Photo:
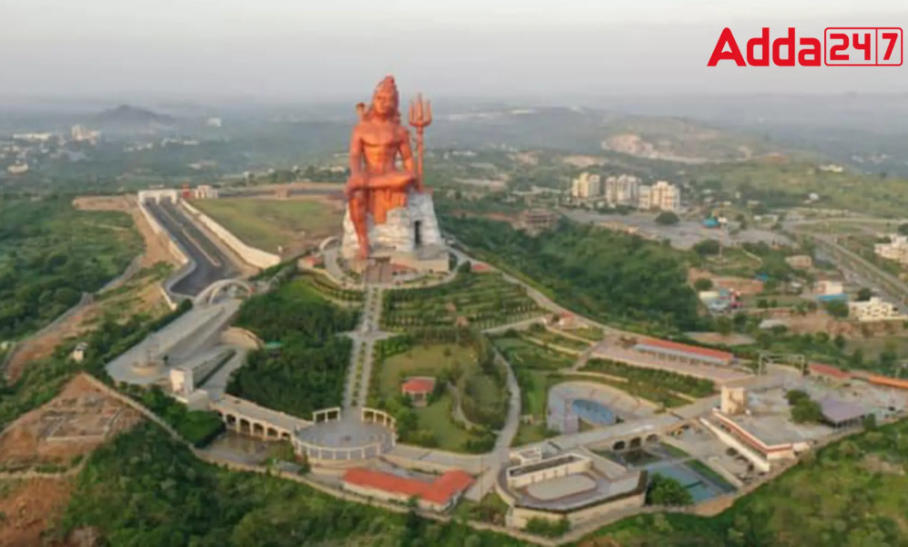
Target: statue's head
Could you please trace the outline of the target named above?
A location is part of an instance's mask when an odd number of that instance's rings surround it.
[[[388,75],[377,85],[374,91],[371,104],[367,112],[365,117],[369,119],[377,117],[386,119],[399,120],[399,97],[395,81],[392,75]]]

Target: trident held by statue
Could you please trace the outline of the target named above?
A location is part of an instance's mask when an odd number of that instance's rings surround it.
[[[409,111],[409,125],[416,128],[417,162],[417,190],[422,193],[424,186],[423,168],[424,146],[424,129],[431,124],[432,120],[431,104],[430,101],[423,101],[422,95],[418,94],[415,100],[410,100]]]

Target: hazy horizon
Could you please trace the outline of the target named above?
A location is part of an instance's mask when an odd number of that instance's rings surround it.
[[[708,69],[705,64],[723,26],[730,26],[742,43],[768,25],[776,36],[792,25],[803,35],[821,36],[825,25],[873,25],[904,26],[908,13],[905,3],[875,0],[854,7],[844,0],[824,3],[821,14],[814,2],[763,1],[745,6],[708,1],[592,2],[533,2],[502,2],[489,5],[470,0],[451,7],[408,1],[379,4],[352,0],[316,7],[280,0],[252,4],[233,0],[218,2],[170,2],[90,0],[76,4],[60,2],[7,2],[0,9],[6,27],[0,37],[5,67],[0,93],[7,101],[63,98],[139,102],[147,100],[198,101],[256,101],[267,103],[362,100],[385,73],[395,74],[405,98],[420,90],[435,97],[568,103],[585,98],[686,95],[908,93],[904,67],[741,68],[728,65]]]

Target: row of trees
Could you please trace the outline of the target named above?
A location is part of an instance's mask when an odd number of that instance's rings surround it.
[[[711,381],[664,370],[641,368],[614,361],[602,359],[590,359],[585,368],[589,370],[626,378],[632,382],[646,383],[661,389],[665,389],[685,394],[697,398],[712,395],[715,391],[714,383]]]

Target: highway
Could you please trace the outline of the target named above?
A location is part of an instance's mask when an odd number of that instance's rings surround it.
[[[195,296],[215,281],[240,275],[240,270],[223,251],[202,232],[185,214],[181,209],[168,200],[161,200],[160,204],[151,201],[146,204],[149,211],[161,224],[181,245],[190,258],[195,261],[196,267],[190,274],[173,285],[172,292],[191,296]]]
[[[830,233],[813,233],[800,228],[809,225],[820,225],[834,223],[854,223],[860,225],[876,224],[893,227],[905,222],[905,220],[881,219],[857,217],[847,217],[839,219],[824,219],[788,222],[786,228],[812,239],[820,250],[830,257],[840,268],[867,284],[872,286],[885,297],[895,303],[902,305],[908,305],[908,284],[878,267],[874,264],[838,243],[835,235]]]

